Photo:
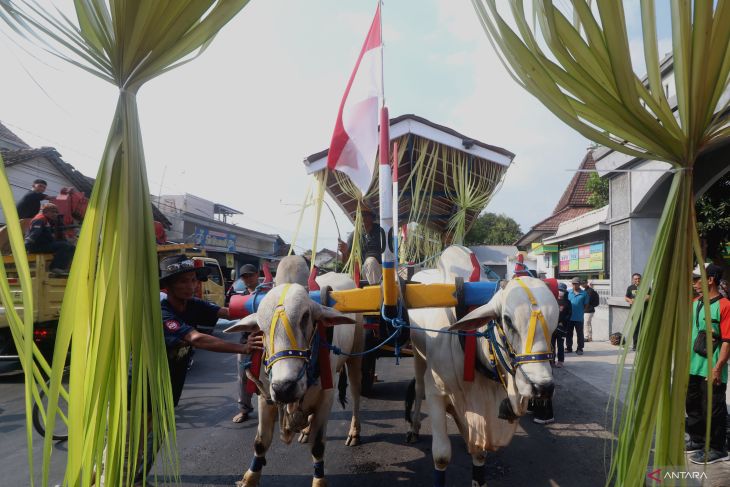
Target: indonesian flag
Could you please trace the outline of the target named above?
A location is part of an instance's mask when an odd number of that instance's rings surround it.
[[[379,4],[367,36],[347,85],[339,110],[328,154],[328,170],[336,169],[348,175],[364,196],[369,187],[373,176],[378,145],[378,111],[383,94],[382,79],[382,43],[380,21],[380,6]]]

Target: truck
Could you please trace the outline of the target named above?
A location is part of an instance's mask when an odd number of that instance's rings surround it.
[[[31,285],[35,306],[33,319],[34,323],[33,339],[43,355],[50,359],[52,355],[61,306],[68,278],[64,276],[51,273],[49,269],[53,255],[49,253],[32,254],[27,255],[31,276]],[[157,246],[158,260],[164,257],[183,253],[191,257],[196,262],[196,266],[207,267],[211,269],[208,280],[202,283],[197,293],[198,297],[223,307],[225,299],[224,278],[218,261],[206,255],[205,250],[199,249],[192,244],[165,244]],[[18,359],[4,307],[0,304],[0,361],[13,361]],[[22,293],[13,256],[2,256],[16,310],[22,311]],[[212,328],[199,330],[208,333],[212,332]]]

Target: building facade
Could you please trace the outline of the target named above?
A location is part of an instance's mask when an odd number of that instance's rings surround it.
[[[182,243],[193,243],[205,250],[212,257],[216,258],[223,269],[226,277],[231,277],[231,270],[235,275],[242,264],[252,264],[260,268],[263,260],[278,262],[282,254],[286,255],[288,247],[278,235],[267,234],[235,225],[225,220],[232,215],[241,213],[236,210],[210,201],[191,194],[186,193],[179,195],[163,195],[159,197],[159,207],[172,224],[167,236],[170,241]]]

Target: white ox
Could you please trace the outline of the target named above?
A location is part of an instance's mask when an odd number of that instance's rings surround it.
[[[268,392],[269,400],[260,393],[258,397],[259,424],[254,445],[254,458],[251,465],[237,485],[247,487],[259,485],[266,454],[272,442],[275,425],[281,414],[281,439],[289,444],[295,432],[301,432],[300,442],[309,442],[315,470],[312,485],[319,487],[327,485],[324,475],[324,457],[327,421],[334,399],[334,389],[323,390],[318,379],[310,385],[306,374],[309,361],[299,357],[287,357],[272,362],[268,374],[263,366],[259,387]],[[282,260],[277,270],[276,285],[261,301],[256,314],[246,317],[227,331],[233,332],[260,329],[264,332],[264,342],[270,356],[278,352],[310,348],[319,322],[333,327],[332,344],[346,353],[362,352],[364,344],[363,327],[353,315],[345,315],[311,300],[306,287],[309,272],[303,257],[291,256]],[[346,444],[352,447],[360,443],[359,409],[361,376],[361,358],[330,354],[330,372],[333,379],[346,363],[353,406],[353,416]],[[328,286],[335,290],[353,289],[355,283],[345,274],[330,273],[317,277],[317,282],[321,287]]]
[[[451,459],[451,446],[447,432],[446,413],[453,417],[472,457],[473,463],[473,486],[484,486],[484,464],[487,451],[494,451],[510,442],[517,426],[517,417],[524,414],[529,400],[535,398],[548,399],[554,389],[551,368],[547,361],[524,363],[516,367],[515,375],[507,374],[505,386],[477,371],[473,382],[464,381],[464,353],[458,335],[423,331],[416,328],[461,330],[474,329],[485,330],[488,321],[497,320],[501,325],[508,343],[517,354],[524,353],[533,309],[526,291],[513,279],[486,304],[476,309],[457,322],[453,308],[430,308],[409,310],[409,317],[412,328],[411,337],[416,354],[414,362],[416,375],[415,408],[407,441],[416,441],[419,432],[421,399],[425,395],[432,426],[432,452],[435,471],[434,486],[445,486],[445,470]],[[437,270],[421,271],[412,277],[414,281],[426,283],[454,283],[456,276],[468,280],[473,270],[469,250],[458,245],[446,249],[439,260]],[[546,322],[548,337],[537,322],[532,349],[533,353],[548,352],[550,337],[557,326],[558,306],[555,297],[543,282],[534,278],[520,278],[533,295]],[[477,340],[477,360],[490,369],[485,338]],[[505,339],[499,338],[500,344],[506,348]]]

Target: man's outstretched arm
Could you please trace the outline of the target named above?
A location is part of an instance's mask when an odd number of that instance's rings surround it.
[[[247,343],[243,344],[226,341],[211,335],[201,333],[194,330],[185,335],[184,340],[196,348],[207,350],[215,352],[230,353],[249,354],[254,351],[263,349],[263,334],[259,333],[254,333],[248,338]]]

